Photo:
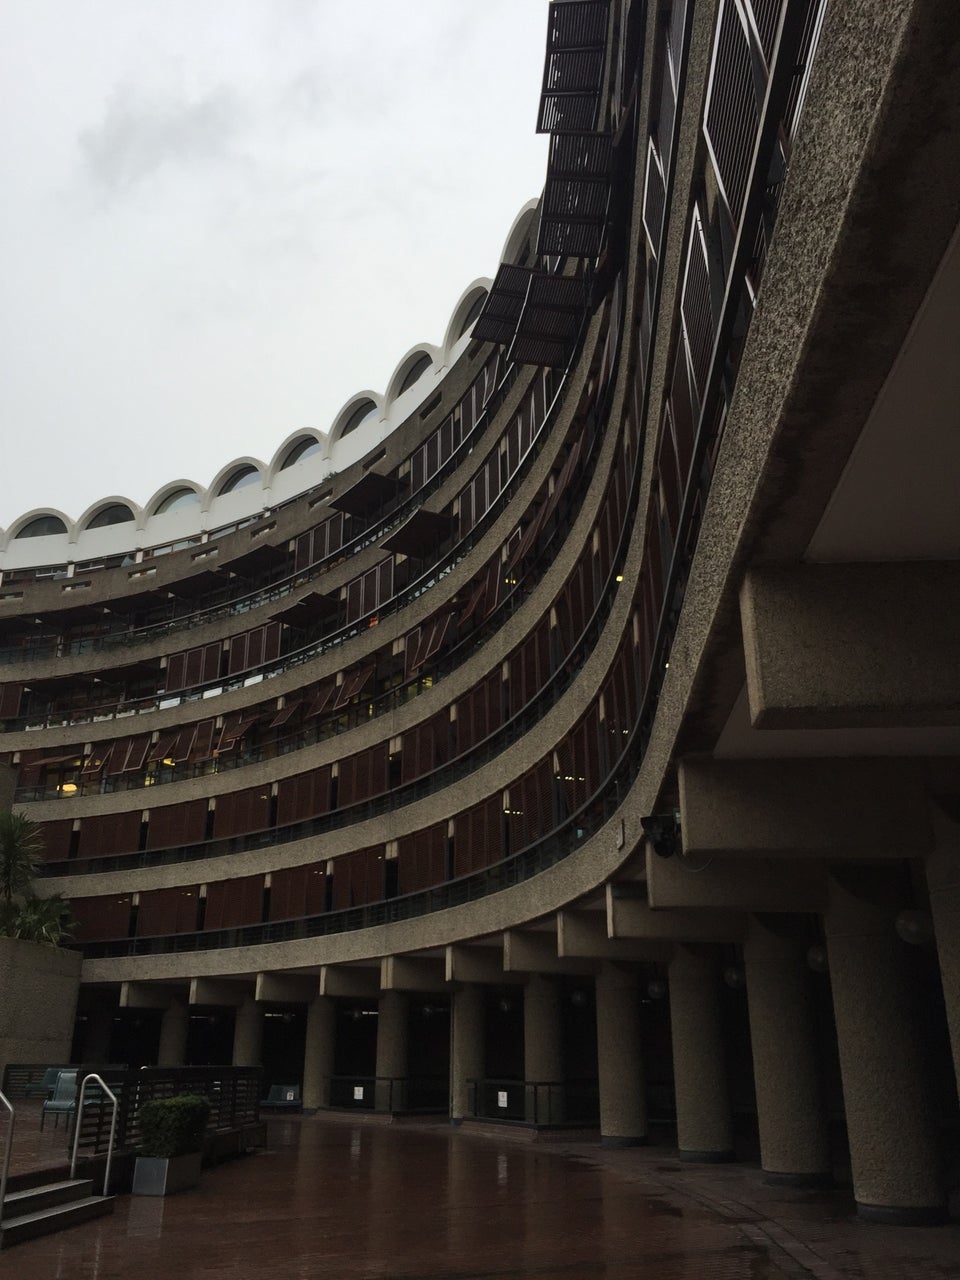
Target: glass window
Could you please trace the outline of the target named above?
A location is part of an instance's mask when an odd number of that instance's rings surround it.
[[[431,357],[427,354],[423,354],[411,364],[402,380],[398,394],[402,394],[415,384],[432,363]]]
[[[195,505],[200,505],[200,495],[195,490],[187,488],[180,488],[169,493],[155,508],[154,514],[161,514]]]
[[[100,528],[132,521],[135,517],[131,509],[123,504],[113,504],[103,508],[98,512],[87,522],[86,529]]]
[[[60,517],[53,515],[44,515],[37,517],[30,521],[14,535],[17,539],[60,534],[68,532],[66,526]]]
[[[341,433],[341,437],[345,436],[353,431],[375,410],[376,406],[372,400],[366,400],[359,403],[351,413]]]
[[[281,470],[286,469],[305,458],[313,456],[319,453],[321,448],[320,442],[312,437],[304,437],[291,447],[281,465]]]
[[[235,469],[221,485],[218,491],[218,497],[253,484],[260,480],[260,474],[256,467],[249,465]]]

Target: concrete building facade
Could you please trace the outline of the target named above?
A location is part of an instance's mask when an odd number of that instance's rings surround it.
[[[204,496],[163,484],[149,517],[177,519],[173,537],[115,498],[71,524],[61,513],[28,513],[8,531],[0,592],[3,786],[46,830],[45,884],[71,898],[83,960],[75,1053],[89,1060],[261,1063],[273,1080],[300,1079],[306,1105],[440,1106],[452,1116],[541,1125],[596,1123],[608,1144],[644,1142],[652,1124],[673,1123],[684,1160],[726,1160],[754,1133],[765,1177],[820,1186],[848,1164],[860,1214],[880,1221],[937,1222],[947,1212],[960,1060],[960,235],[960,11],[947,0],[553,0],[537,126],[552,137],[543,197],[513,227],[496,279],[467,289],[440,353],[414,348],[391,379],[389,430],[372,393],[353,398],[330,434],[356,450],[332,468],[329,442],[285,441],[266,476],[254,459],[229,464]]]

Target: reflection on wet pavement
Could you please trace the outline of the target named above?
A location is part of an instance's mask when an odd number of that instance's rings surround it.
[[[358,1126],[317,1117],[271,1121],[268,1150],[205,1172],[199,1189],[166,1199],[122,1197],[114,1216],[0,1254],[1,1280],[192,1280],[264,1280],[268,1278],[359,1280],[505,1280],[516,1277],[621,1280],[794,1280],[798,1277],[960,1275],[960,1270],[939,1271],[940,1258],[926,1258],[923,1270],[873,1270],[869,1259],[852,1252],[847,1266],[837,1267],[844,1240],[818,1248],[798,1231],[797,1222],[829,1235],[828,1197],[814,1213],[785,1225],[761,1206],[741,1203],[745,1188],[760,1183],[756,1171],[685,1173],[682,1167],[641,1152],[601,1153],[587,1144],[564,1155],[537,1145],[477,1136],[440,1126],[422,1129],[382,1125]],[[887,1230],[842,1223],[833,1230],[882,1234]],[[918,1244],[931,1237],[914,1230]]]

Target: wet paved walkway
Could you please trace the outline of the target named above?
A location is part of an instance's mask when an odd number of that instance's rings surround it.
[[[268,1150],[205,1172],[200,1188],[168,1199],[121,1197],[114,1216],[0,1253],[0,1280],[368,1280],[635,1280],[792,1280],[813,1275],[818,1280],[937,1280],[960,1277],[960,1227],[913,1229],[869,1227],[850,1220],[849,1207],[840,1198],[764,1188],[756,1168],[682,1166],[664,1150],[602,1151],[593,1143],[525,1143],[448,1128],[368,1125],[311,1117],[270,1121]]]

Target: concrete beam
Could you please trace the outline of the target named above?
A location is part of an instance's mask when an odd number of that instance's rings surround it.
[[[149,982],[133,982],[127,981],[121,983],[119,1001],[120,1008],[143,1009],[167,1009],[175,1002],[188,1000],[188,987]]]
[[[311,976],[269,972],[259,972],[256,979],[255,997],[257,1001],[277,1003],[309,1003],[317,996],[319,989],[319,979],[317,975]]]
[[[601,912],[562,911],[558,913],[557,950],[561,959],[581,958],[597,960],[632,961],[668,961],[672,944],[657,941],[608,936],[606,914]]]
[[[445,956],[445,976],[447,981],[468,984],[476,983],[498,985],[520,981],[514,975],[506,974],[503,965],[503,953],[500,947],[486,946],[472,946],[451,944],[446,947]]]
[[[738,912],[708,910],[654,910],[648,902],[633,896],[618,896],[616,884],[607,884],[607,931],[610,938],[646,939],[667,943],[678,942],[689,943],[740,942],[746,935],[748,922],[745,914]]]
[[[825,909],[827,902],[827,880],[824,864],[816,860],[797,861],[752,859],[714,860],[692,872],[682,858],[661,859],[647,848],[647,888],[649,905],[656,910],[671,908],[730,910],[748,912],[815,913]]]
[[[748,572],[741,591],[740,604],[751,718],[755,728],[830,728],[946,726],[960,724],[960,612],[946,603],[960,598],[960,561],[910,563],[767,566]]]
[[[519,930],[509,930],[504,933],[504,971],[543,974],[595,975],[600,970],[600,962],[581,959],[562,958],[558,954],[556,936],[551,933],[524,932]]]
[[[449,986],[445,971],[445,960],[439,959],[391,955],[381,958],[380,981],[381,990],[440,993]]]
[[[332,966],[326,965],[321,968],[319,994],[334,997],[363,998],[377,998],[380,992],[380,973],[378,968],[346,966]]]
[[[932,817],[918,763],[886,758],[859,759],[719,760],[703,756],[684,759],[678,768],[683,851],[688,858],[715,856],[746,857],[898,858],[924,855],[933,848]]]
[[[239,1007],[253,994],[253,986],[248,981],[203,977],[195,977],[190,982],[189,1005]]]

